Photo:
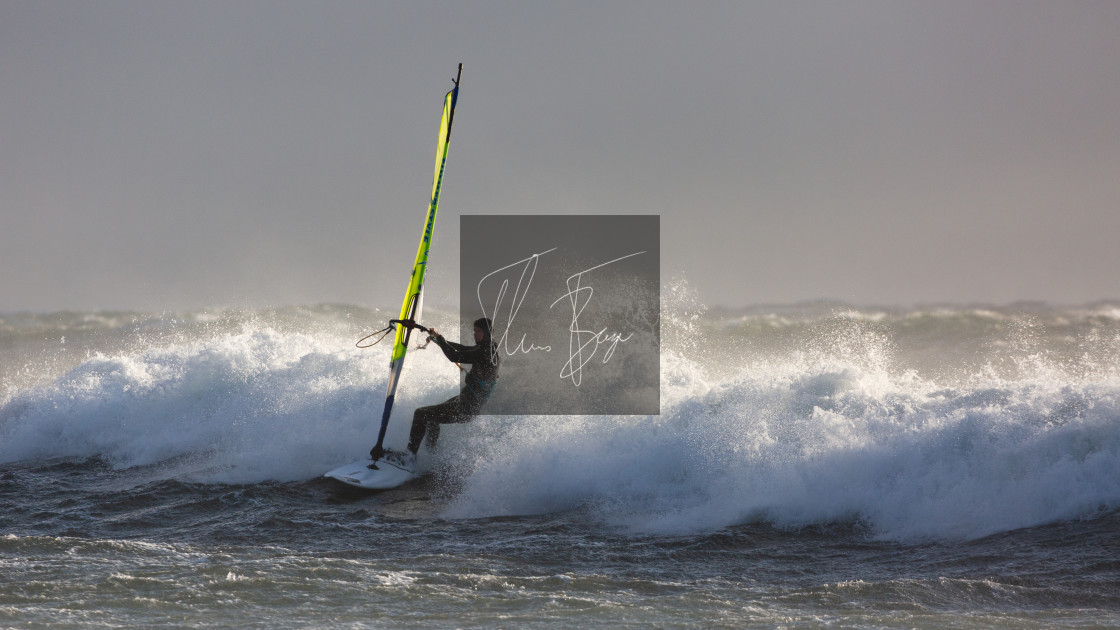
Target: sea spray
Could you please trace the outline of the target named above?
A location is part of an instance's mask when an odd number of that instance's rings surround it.
[[[358,334],[341,335],[337,331],[339,311],[330,308],[325,316],[300,314],[277,318],[242,317],[240,322],[204,325],[182,320],[149,346],[135,348],[137,332],[122,332],[133,324],[118,324],[103,331],[103,336],[116,338],[122,353],[97,352],[43,385],[21,389],[7,396],[0,406],[0,462],[53,457],[98,457],[119,468],[174,462],[173,474],[201,481],[243,483],[270,480],[306,479],[366,451],[359,446],[371,440],[370,419],[379,416],[388,359],[385,349],[359,350],[352,345]],[[399,413],[410,415],[429,387],[453,387],[456,375],[445,369],[410,385],[411,395]],[[418,365],[437,359],[437,354],[419,353]]]
[[[1120,310],[1114,305],[977,307],[863,308],[825,303],[704,312],[683,286],[663,294],[660,415],[643,416],[480,417],[472,423],[445,427],[438,452],[421,457],[442,488],[437,494],[447,518],[479,518],[575,511],[615,529],[639,533],[692,534],[757,522],[792,528],[843,522],[891,540],[966,539],[1108,512],[1120,504]],[[135,483],[163,479],[226,484],[308,480],[369,450],[384,393],[387,350],[352,347],[380,314],[352,307],[322,306],[259,311],[5,317],[4,373],[21,375],[0,400],[0,463],[57,458],[96,458],[116,469],[136,469]],[[412,411],[452,395],[459,388],[459,373],[436,351],[412,353],[387,443],[404,444]],[[453,316],[434,309],[430,316],[453,328]],[[55,361],[29,362],[27,356],[56,356]]]
[[[1103,357],[1091,343],[1117,337],[1110,319],[1086,326],[1084,340],[1050,339],[1040,325],[1011,316],[985,339],[985,346],[1001,347],[1005,331],[1010,340],[998,363],[973,364],[955,372],[925,363],[929,376],[921,375],[912,357],[898,357],[898,345],[921,345],[908,336],[896,342],[897,329],[911,323],[914,313],[866,316],[848,311],[801,319],[783,352],[730,356],[683,324],[691,357],[675,349],[670,335],[662,359],[662,407],[661,416],[522,418],[516,426],[502,420],[484,428],[501,436],[467,445],[477,455],[466,469],[464,486],[453,499],[448,514],[462,518],[583,508],[596,518],[634,531],[683,534],[711,531],[742,523],[767,522],[788,528],[849,521],[880,537],[903,540],[970,538],[1114,510],[1120,505],[1120,387],[1115,362]],[[963,316],[966,325],[987,329],[994,318],[987,312]],[[1095,371],[1064,358],[1078,352],[1095,357]],[[961,340],[943,332],[942,342],[956,353]]]

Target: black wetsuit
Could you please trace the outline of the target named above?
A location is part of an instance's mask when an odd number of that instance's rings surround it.
[[[496,346],[488,337],[479,345],[469,347],[447,341],[440,336],[433,338],[450,361],[462,364],[471,364],[472,368],[466,377],[465,385],[459,394],[440,404],[418,408],[414,413],[408,447],[411,452],[417,453],[426,433],[429,447],[434,447],[438,438],[441,424],[468,422],[477,415],[490,396],[498,378],[498,371],[500,360]]]

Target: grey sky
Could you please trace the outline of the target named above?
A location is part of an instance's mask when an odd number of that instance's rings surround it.
[[[0,309],[171,308],[340,302],[394,307],[403,292],[427,202],[441,100],[460,61],[465,67],[429,281],[429,303],[454,304],[457,288],[459,214],[639,213],[661,215],[663,277],[683,273],[705,303],[730,305],[835,298],[857,303],[1044,300],[1066,303],[1120,297],[1120,2],[903,2],[555,3],[196,2],[0,2]]]

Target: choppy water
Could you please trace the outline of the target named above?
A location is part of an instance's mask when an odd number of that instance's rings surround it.
[[[0,322],[0,626],[235,625],[253,627],[483,627],[620,625],[634,627],[1114,627],[1120,624],[1120,303],[1059,307],[1036,304],[873,309],[826,303],[703,312],[671,290],[664,295],[661,415],[594,417],[489,417],[444,429],[440,452],[423,460],[431,474],[398,490],[375,494],[350,490],[318,475],[368,450],[382,402],[388,349],[357,350],[352,343],[388,315],[335,304],[248,312],[5,314]],[[456,389],[458,376],[436,352],[415,352],[397,400],[402,417]],[[431,323],[453,330],[453,315],[434,312]],[[388,443],[404,442],[407,426],[391,425]]]

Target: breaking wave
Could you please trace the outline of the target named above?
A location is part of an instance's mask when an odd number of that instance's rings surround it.
[[[444,429],[439,458],[426,458],[437,479],[448,480],[445,516],[465,519],[580,509],[610,525],[641,532],[689,533],[756,521],[789,527],[838,522],[854,523],[876,536],[893,539],[965,539],[1120,509],[1120,309],[1110,305],[1063,309],[1034,306],[1034,310],[948,307],[891,311],[820,305],[731,313],[691,312],[670,306],[662,330],[661,415],[489,417]],[[384,392],[388,348],[361,351],[352,346],[362,331],[354,321],[375,321],[381,315],[345,307],[318,307],[297,312],[107,317],[41,321],[28,338],[97,338],[98,350],[81,359],[54,357],[45,376],[18,362],[32,342],[4,354],[5,373],[22,378],[0,398],[0,462],[48,458],[101,458],[118,468],[143,468],[149,478],[182,478],[211,484],[309,480],[364,453],[375,434]],[[437,352],[413,353],[397,407],[401,418],[457,388],[458,375]],[[390,426],[389,444],[405,442],[407,422]],[[8,319],[5,334],[11,339],[30,326]]]

